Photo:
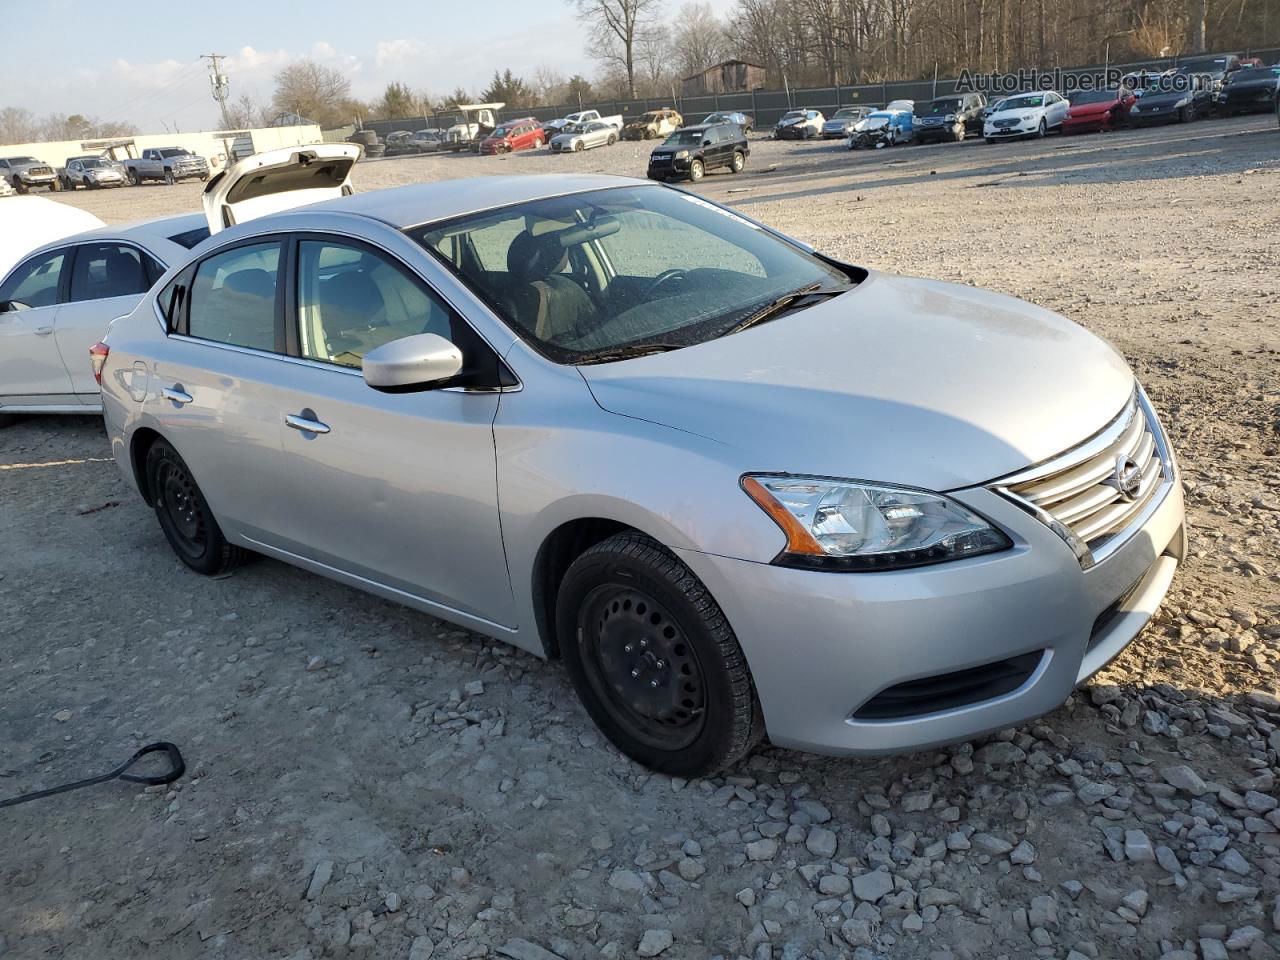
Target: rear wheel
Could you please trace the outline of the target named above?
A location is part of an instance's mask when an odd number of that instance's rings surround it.
[[[743,759],[763,737],[763,720],[745,658],[722,611],[703,585],[682,562],[650,538],[636,532],[619,533],[589,549],[570,566],[559,589],[556,614],[557,632],[568,671],[584,707],[611,742],[634,760],[660,772],[686,777],[711,775]]]
[[[695,159],[690,163],[689,178],[692,182],[698,182],[703,178],[705,171],[703,161]]]
[[[142,186],[142,178],[136,170],[129,172],[129,180],[133,186]]]
[[[188,467],[173,447],[163,440],[157,440],[146,453],[145,477],[159,524],[175,553],[191,570],[211,576],[227,572],[244,562],[246,551],[228,543]]]
[[[732,173],[736,174],[741,172],[745,166],[745,155],[740,151],[735,151],[732,159],[730,168]]]

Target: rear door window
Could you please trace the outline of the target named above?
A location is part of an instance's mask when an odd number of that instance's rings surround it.
[[[131,246],[121,244],[99,243],[78,246],[71,277],[70,300],[75,302],[143,294],[164,270],[153,258]]]
[[[277,241],[236,247],[210,257],[198,264],[191,287],[187,332],[190,336],[225,344],[267,351],[277,351],[277,299],[281,246]]]

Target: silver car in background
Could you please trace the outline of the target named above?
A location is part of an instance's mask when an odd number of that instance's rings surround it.
[[[219,575],[256,551],[563,662],[586,709],[617,748],[649,767],[681,776],[705,775],[735,763],[766,735],[777,745],[848,756],[917,749],[1008,727],[1051,710],[1135,637],[1155,612],[1184,553],[1182,496],[1174,457],[1154,410],[1118,352],[1092,334],[1041,307],[968,287],[896,276],[838,262],[732,210],[671,187],[605,176],[497,177],[414,185],[281,210],[292,174],[282,161],[278,172],[253,171],[255,196],[276,211],[248,221],[234,209],[235,171],[210,209],[211,227],[233,222],[165,276],[131,316],[115,324],[97,358],[108,430],[119,468],[153,508],[170,545],[192,570]],[[342,192],[347,171],[311,157],[307,184]]]
[[[0,282],[0,420],[12,413],[84,413],[100,411],[100,392],[91,367],[89,351],[105,334],[111,321],[134,310],[145,291],[174,263],[185,260],[190,248],[209,235],[204,215],[197,214],[105,227],[71,236],[46,245],[23,258]]]
[[[601,121],[590,121],[585,124],[573,127],[566,132],[554,136],[550,142],[550,147],[553,152],[578,152],[600,146],[611,146],[618,141],[618,132],[616,127]]]

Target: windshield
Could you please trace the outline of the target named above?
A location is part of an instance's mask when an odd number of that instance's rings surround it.
[[[889,111],[877,111],[870,114],[866,119],[870,120],[881,119],[891,119],[894,115],[894,113]]]
[[[14,164],[32,164],[40,162],[33,157],[26,156],[28,157],[17,157],[7,158],[8,162]]]
[[[500,126],[494,130],[491,135],[494,138],[500,138],[508,136],[510,131],[508,127],[504,126]]]
[[[438,256],[503,317],[522,338],[551,359],[563,363],[591,362],[593,355],[650,342],[666,347],[691,345],[725,335],[737,324],[782,297],[804,290],[838,291],[853,286],[849,276],[740,217],[693,195],[655,186],[606,189],[528,202],[409,230],[409,235]]]
[[[161,157],[168,158],[188,155],[188,151],[184,149],[164,149],[160,151]]]
[[[1037,108],[1043,106],[1044,98],[1041,94],[1029,96],[1013,97],[1001,102],[999,106],[999,110],[1011,110],[1018,109]]]
[[[1071,99],[1072,106],[1097,103],[1107,103],[1115,101],[1118,95],[1117,91],[1111,90],[1104,90],[1100,91],[1095,91],[1081,92],[1074,94]]]
[[[962,107],[962,101],[959,97],[943,100],[936,100],[930,103],[925,109],[924,116],[936,116],[954,113]]]
[[[833,115],[832,119],[850,119],[858,117],[861,112],[860,108],[842,108]]]
[[[88,158],[80,161],[81,167],[89,169],[105,167],[104,162],[99,158]]]
[[[789,111],[783,115],[782,120],[797,119],[805,117],[806,115],[804,111]]]
[[[1223,73],[1226,68],[1226,61],[1220,58],[1216,59],[1189,62],[1178,67],[1178,72],[1185,75],[1200,73]]]
[[[672,134],[664,141],[664,145],[679,146],[701,145],[704,136],[702,131],[698,130],[685,129],[676,131]]]
[[[1229,84],[1240,82],[1253,82],[1280,77],[1280,67],[1255,67],[1246,68],[1228,75],[1225,82]]]

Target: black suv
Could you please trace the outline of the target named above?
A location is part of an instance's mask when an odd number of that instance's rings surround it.
[[[750,148],[746,135],[740,126],[733,124],[714,124],[685,127],[674,132],[659,146],[652,151],[648,165],[648,178],[656,180],[687,179],[694,182],[700,181],[707,170],[724,167],[736,174],[745,167]]]
[[[917,108],[915,114],[915,135],[917,142],[924,143],[936,141],[961,141],[970,133],[981,134],[983,125],[983,110],[986,105],[986,98],[981,93],[965,93],[939,97]]]

